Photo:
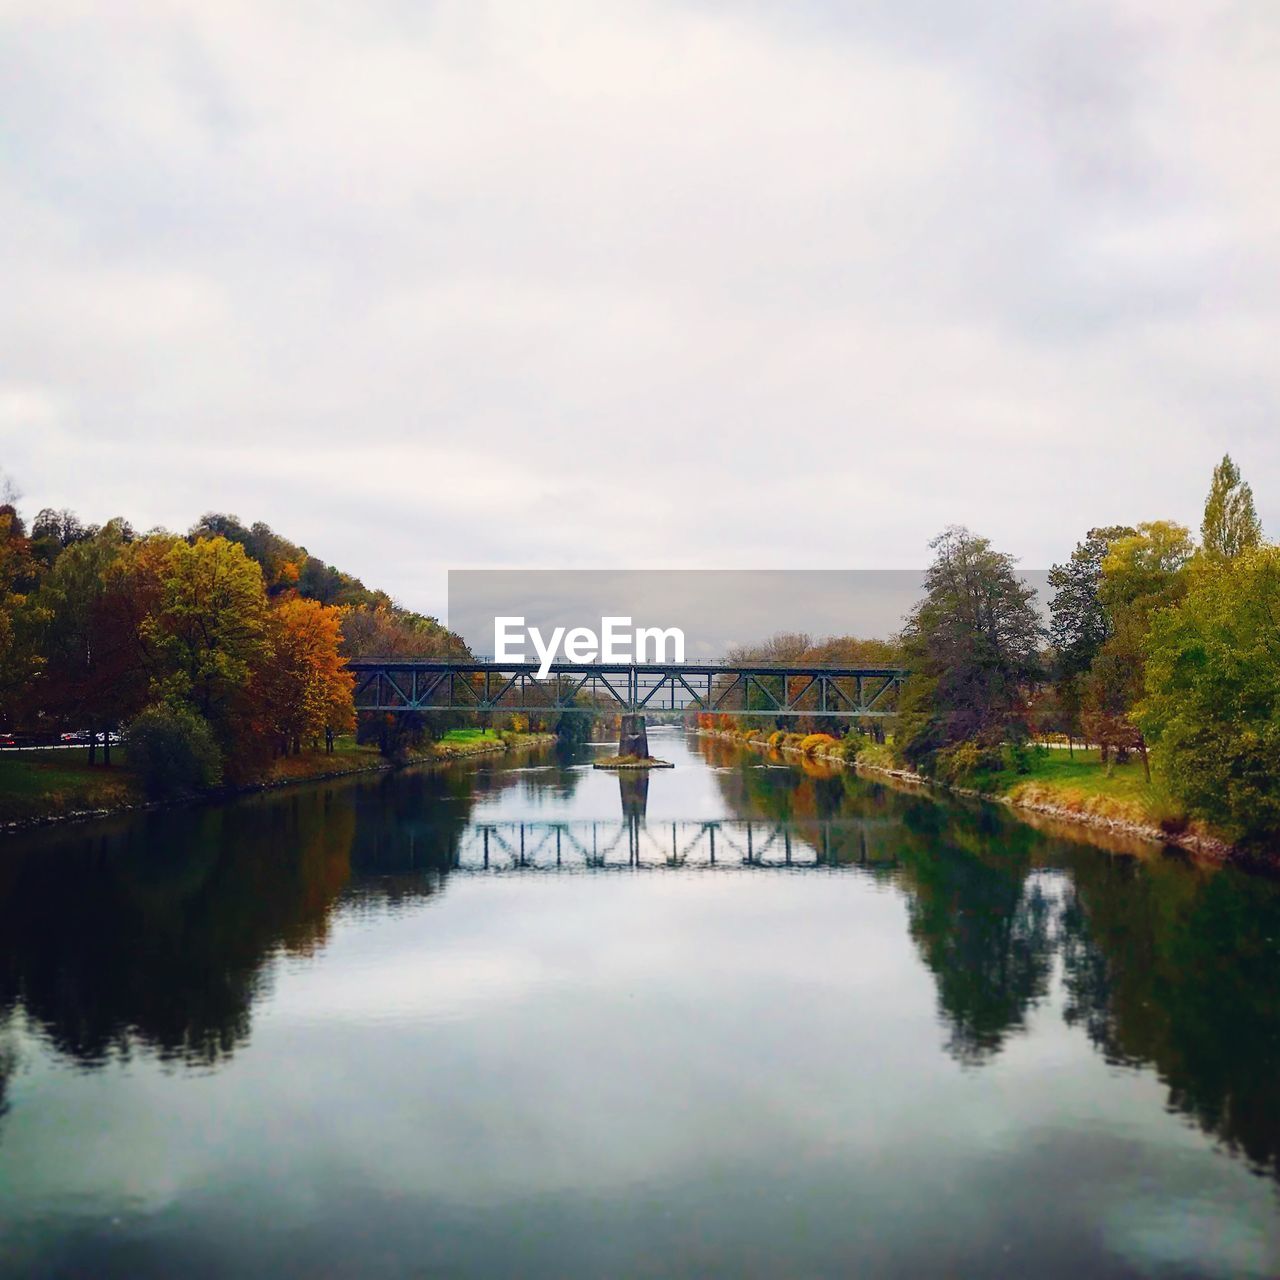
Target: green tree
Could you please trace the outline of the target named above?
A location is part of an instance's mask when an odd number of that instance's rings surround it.
[[[242,744],[248,722],[242,697],[268,650],[265,642],[266,600],[261,567],[247,555],[242,546],[219,536],[192,543],[177,541],[168,553],[157,612],[143,627],[154,644],[163,669],[159,690],[167,700],[187,703],[209,722],[224,750]]]
[[[1054,592],[1049,604],[1049,638],[1054,650],[1056,673],[1063,677],[1080,676],[1087,671],[1112,632],[1111,618],[1099,595],[1105,560],[1113,543],[1121,538],[1133,536],[1136,531],[1126,525],[1089,529],[1085,539],[1077,544],[1068,562],[1051,568],[1048,581]]]
[[[1255,844],[1275,839],[1280,832],[1280,547],[1265,547],[1234,557],[1214,572],[1197,574],[1181,606],[1155,615],[1147,645],[1145,696],[1137,717],[1155,745],[1170,786],[1192,815],[1214,824],[1234,840]]]
[[[1203,551],[1212,558],[1230,559],[1258,547],[1262,540],[1262,528],[1255,509],[1251,487],[1243,482],[1239,471],[1228,453],[1215,469],[1205,507],[1201,528]]]
[[[1066,733],[1069,740],[1082,734],[1085,697],[1084,679],[1113,633],[1111,616],[1100,596],[1104,562],[1114,542],[1137,532],[1128,526],[1110,526],[1089,530],[1084,541],[1078,543],[1067,563],[1053,566],[1048,581],[1054,592],[1049,604],[1049,636],[1053,652],[1053,687],[1051,696],[1043,700],[1039,710],[1043,729]]]
[[[159,704],[142,711],[128,727],[125,738],[131,768],[139,775],[149,796],[160,799],[192,794],[217,785],[222,777],[221,756],[208,723],[188,707]]]
[[[1189,565],[1195,550],[1190,531],[1169,520],[1140,523],[1136,532],[1113,541],[1103,561],[1098,594],[1110,620],[1111,634],[1101,647],[1083,683],[1082,716],[1087,736],[1103,745],[1104,752],[1114,746],[1121,761],[1130,746],[1144,747],[1132,722],[1132,713],[1142,695],[1147,636],[1156,615],[1177,605],[1187,590]]]
[[[938,751],[969,738],[988,744],[1026,736],[1026,685],[1039,674],[1038,648],[1042,630],[1033,602],[1035,592],[1018,577],[1012,557],[992,549],[990,542],[961,527],[951,527],[931,543],[936,558],[926,574],[926,593],[907,619],[902,638],[906,659],[913,673],[906,683],[899,715],[900,740],[905,757],[918,768],[931,769]]]

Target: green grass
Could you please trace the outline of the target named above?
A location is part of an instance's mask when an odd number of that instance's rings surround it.
[[[438,740],[443,743],[451,743],[468,744],[484,742],[491,742],[496,743],[501,741],[501,735],[493,729],[469,728],[455,728],[449,730]]]
[[[987,774],[974,781],[977,789],[993,792],[1024,803],[1040,803],[1111,818],[1158,825],[1179,822],[1179,811],[1156,771],[1147,783],[1141,759],[1134,753],[1126,763],[1114,765],[1110,770],[1102,763],[1099,751],[1078,749],[1071,753],[1057,748],[1041,750],[1031,749],[1028,754],[1029,771],[1021,774],[1007,768],[995,774]]]
[[[117,746],[112,753],[112,767],[87,764],[87,749],[10,752],[0,752],[0,822],[58,815],[79,810],[109,808],[134,802],[142,798],[135,778],[124,765],[124,751]]]

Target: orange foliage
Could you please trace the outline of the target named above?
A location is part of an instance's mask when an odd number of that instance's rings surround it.
[[[318,736],[327,727],[339,733],[354,729],[355,717],[352,696],[353,677],[344,669],[340,650],[342,609],[299,597],[288,597],[275,604],[267,614],[267,639],[270,656],[259,675],[259,686],[263,696],[264,728],[295,748],[303,739]]]

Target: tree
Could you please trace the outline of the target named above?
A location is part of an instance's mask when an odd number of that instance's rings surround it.
[[[1155,616],[1176,606],[1186,592],[1194,545],[1189,530],[1174,522],[1156,521],[1141,523],[1135,533],[1113,540],[1103,562],[1098,594],[1110,620],[1111,633],[1094,660],[1083,685],[1082,719],[1087,736],[1101,745],[1105,756],[1113,747],[1122,762],[1130,745],[1145,751],[1143,740],[1135,737],[1132,713],[1142,695],[1147,636]]]
[[[1239,471],[1228,453],[1214,470],[1210,491],[1206,501],[1201,529],[1203,549],[1213,559],[1230,559],[1258,547],[1262,540],[1262,529],[1254,504],[1251,487],[1243,482]]]
[[[166,700],[187,703],[209,722],[224,750],[244,743],[243,697],[252,676],[266,655],[265,628],[266,600],[261,570],[240,545],[219,536],[190,543],[177,540],[167,554],[157,613],[144,624],[144,635],[154,644],[163,674],[159,687]]]
[[[1154,616],[1148,643],[1144,699],[1137,717],[1155,745],[1171,788],[1193,815],[1214,824],[1233,840],[1254,844],[1274,840],[1280,833],[1280,547],[1265,547],[1233,556],[1214,573],[1197,574],[1181,606]]]
[[[436,619],[398,608],[388,602],[380,602],[374,605],[346,609],[341,617],[344,651],[350,659],[380,658],[419,661],[448,657],[467,657],[469,652],[461,638],[441,625]]]
[[[355,716],[352,698],[353,678],[344,668],[341,652],[341,610],[296,597],[282,600],[268,611],[266,630],[267,653],[256,687],[273,731],[283,749],[300,750],[302,740],[320,735],[327,726],[336,732],[354,729]]]
[[[59,554],[36,596],[42,615],[41,647],[46,663],[34,692],[39,710],[62,725],[90,728],[89,760],[96,759],[98,729],[113,730],[140,709],[146,692],[133,677],[138,654],[132,625],[119,625],[119,615],[106,607],[115,565],[123,545],[123,523],[113,521],[89,537],[75,539]],[[109,736],[104,741],[104,760],[110,762]]]
[[[223,777],[220,754],[208,723],[188,707],[161,703],[142,711],[127,728],[125,739],[131,768],[138,774],[148,795],[157,799],[166,799],[198,792],[217,785]]]
[[[95,536],[99,531],[96,526],[86,527],[75,513],[67,509],[59,511],[44,507],[36,516],[32,524],[31,535],[33,554],[47,566],[51,567],[64,550],[78,543]],[[117,529],[123,536],[132,536],[132,530],[125,521],[116,521]]]
[[[1048,580],[1055,593],[1049,603],[1049,638],[1054,650],[1056,673],[1061,677],[1078,677],[1087,671],[1113,630],[1109,613],[1098,594],[1103,575],[1103,564],[1113,543],[1123,537],[1133,536],[1136,531],[1126,525],[1089,529],[1084,541],[1077,544],[1068,562],[1051,568]]]
[[[1012,557],[993,550],[988,540],[954,525],[929,544],[937,554],[925,577],[925,595],[909,615],[902,638],[906,660],[912,671],[904,690],[899,719],[900,742],[907,759],[919,768],[932,769],[938,751],[969,738],[989,745],[1026,736],[1026,684],[1039,673],[1038,648],[1042,630],[1033,602],[1035,592],[1018,577]]]
[[[41,566],[33,555],[30,540],[26,537],[25,526],[12,501],[0,501],[0,715],[7,721],[19,710],[29,691],[30,683],[44,663],[37,644],[41,615],[31,596],[39,581]],[[11,483],[0,477],[0,494],[7,499],[17,495]]]
[[[1051,568],[1048,584],[1055,590],[1049,604],[1049,636],[1053,651],[1053,696],[1040,707],[1042,727],[1067,734],[1069,741],[1083,732],[1084,693],[1083,680],[1113,632],[1111,617],[1100,596],[1104,561],[1113,543],[1136,532],[1128,526],[1110,526],[1088,530],[1085,540],[1077,544],[1068,562]]]

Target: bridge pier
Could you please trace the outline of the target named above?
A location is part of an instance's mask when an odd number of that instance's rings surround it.
[[[644,714],[622,714],[621,719],[618,755],[623,756],[632,756],[642,759],[650,758],[645,718]]]

